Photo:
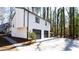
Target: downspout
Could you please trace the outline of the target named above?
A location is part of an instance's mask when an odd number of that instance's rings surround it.
[[[24,20],[23,25],[25,28],[25,8],[24,11],[24,16],[23,14]]]

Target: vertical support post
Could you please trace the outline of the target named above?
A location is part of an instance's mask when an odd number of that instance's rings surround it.
[[[29,39],[29,12],[27,12],[27,39]]]
[[[25,10],[24,8],[24,13],[23,17],[24,17],[23,25],[25,28]]]

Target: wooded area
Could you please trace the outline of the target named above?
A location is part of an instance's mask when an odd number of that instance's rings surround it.
[[[78,8],[74,7],[65,7],[67,8],[63,7],[57,9],[56,6],[53,13],[53,22],[51,26],[51,32],[53,32],[53,35],[52,36],[63,37],[74,38],[72,39],[77,38],[79,37],[79,15]],[[67,14],[68,14],[68,15],[67,16]],[[68,18],[67,19],[67,17],[68,17]]]

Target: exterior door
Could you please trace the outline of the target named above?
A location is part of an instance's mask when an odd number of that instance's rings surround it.
[[[36,39],[41,39],[41,30],[35,29],[33,29],[33,31],[36,35]]]
[[[44,31],[44,38],[47,38],[48,36],[48,31]]]

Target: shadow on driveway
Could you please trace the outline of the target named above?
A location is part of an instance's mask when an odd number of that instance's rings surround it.
[[[65,41],[66,47],[65,45],[64,51],[72,51],[72,49],[70,48],[75,47],[75,48],[79,47],[77,43],[74,42],[74,39],[66,39]]]

